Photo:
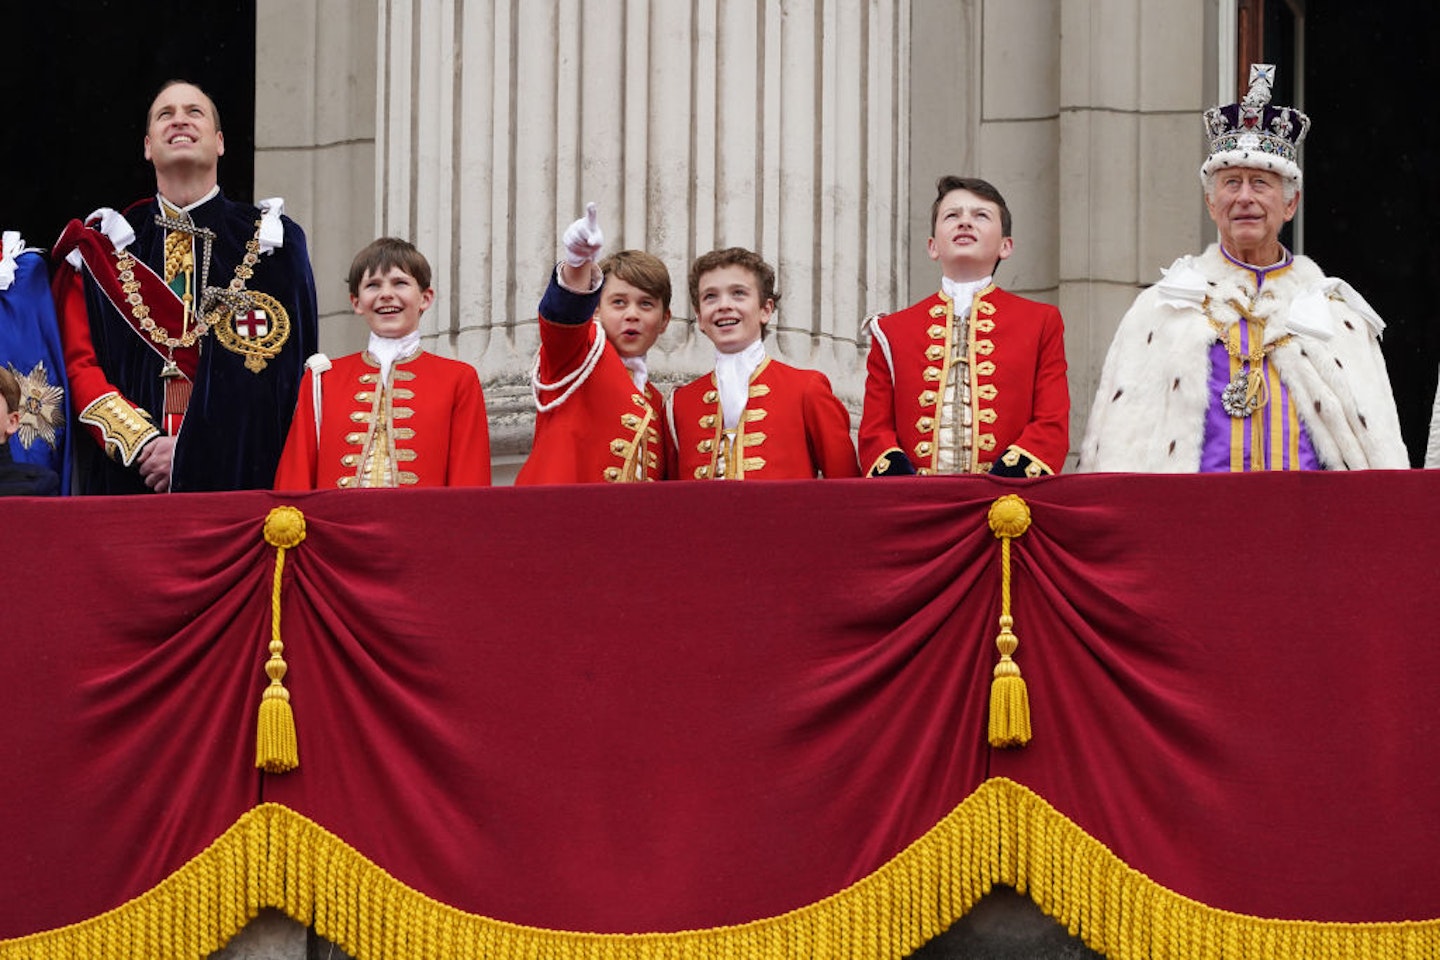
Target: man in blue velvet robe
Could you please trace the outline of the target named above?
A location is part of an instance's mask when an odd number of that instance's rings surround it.
[[[148,112],[145,154],[156,173],[157,195],[119,213],[105,209],[68,225],[57,244],[54,286],[74,411],[93,443],[77,440],[77,481],[81,493],[179,492],[269,488],[294,410],[305,359],[317,349],[316,295],[303,231],[284,215],[280,199],[253,205],[231,201],[219,191],[217,172],[225,142],[213,101],[197,85],[173,80],[160,90]]]

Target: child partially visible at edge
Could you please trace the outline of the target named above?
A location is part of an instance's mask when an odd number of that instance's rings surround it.
[[[0,496],[54,496],[60,493],[59,475],[52,469],[43,465],[15,461],[10,450],[10,438],[19,430],[21,395],[19,381],[4,364],[0,362]]]

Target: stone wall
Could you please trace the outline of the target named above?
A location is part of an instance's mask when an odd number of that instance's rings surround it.
[[[682,382],[709,367],[709,349],[688,321],[685,270],[693,256],[719,245],[752,245],[778,265],[783,297],[771,350],[791,362],[823,369],[856,415],[863,390],[864,316],[902,306],[932,291],[938,275],[924,248],[934,181],[942,173],[977,173],[1000,186],[1015,214],[1016,251],[996,279],[1018,293],[1059,304],[1066,318],[1073,407],[1071,444],[1077,446],[1105,350],[1125,306],[1174,256],[1201,248],[1209,234],[1194,172],[1204,151],[1199,112],[1216,99],[1217,31],[1234,28],[1218,0],[870,0],[866,3],[712,0],[688,5],[630,0],[608,5],[569,0],[523,5],[457,0],[259,0],[256,195],[282,193],[311,238],[322,311],[322,349],[341,354],[364,345],[340,280],[353,252],[381,232],[411,237],[432,260],[439,299],[424,321],[427,349],[475,363],[488,392],[498,478],[512,476],[527,451],[532,421],[527,372],[537,342],[533,311],[556,252],[556,234],[592,199],[598,201],[609,247],[643,246],[666,260],[676,284],[676,319],[650,359],[662,386]]]
[[[354,253],[375,236],[376,158],[375,149],[377,21],[373,3],[353,3],[348,0],[258,0],[255,129],[255,197],[284,196],[287,212],[306,230],[319,299],[321,349],[337,356],[363,348],[368,332],[351,311],[344,279]]]

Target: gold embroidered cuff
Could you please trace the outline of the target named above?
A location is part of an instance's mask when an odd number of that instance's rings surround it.
[[[1023,448],[1012,444],[997,459],[991,466],[994,473],[1005,476],[1034,478],[1044,476],[1053,475],[1053,470],[1045,463]]]
[[[916,471],[914,465],[904,451],[897,447],[891,447],[883,452],[871,465],[866,475],[870,477],[899,476],[914,475]]]
[[[1025,448],[1012,444],[1007,451],[1007,455],[1011,452],[1017,452],[1021,458],[1018,462],[1023,463],[1027,476],[1033,477],[1054,475],[1055,471],[1052,467]]]
[[[159,436],[160,432],[143,409],[136,407],[117,392],[112,392],[102,396],[87,406],[79,415],[80,422],[99,430],[106,455],[129,467],[146,443]]]

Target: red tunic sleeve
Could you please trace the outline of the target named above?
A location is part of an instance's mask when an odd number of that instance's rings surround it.
[[[834,393],[828,379],[822,373],[814,372],[811,382],[806,388],[803,401],[803,413],[812,461],[820,475],[829,478],[856,477],[860,475],[855,446],[851,438],[849,412]]]
[[[311,490],[317,488],[318,450],[312,380],[314,371],[308,368],[301,379],[297,405],[278,464],[274,484],[275,490]]]
[[[872,340],[867,358],[865,387],[861,421],[858,434],[860,461],[864,464],[866,472],[872,472],[888,453],[902,450],[895,426],[896,413],[893,378],[890,359],[885,349],[879,323],[872,324]]]
[[[96,443],[112,458],[128,466],[132,464],[142,447],[161,433],[152,418],[127,397],[109,380],[100,363],[92,341],[83,274],[61,259],[52,284],[73,408],[79,419]]]
[[[491,482],[491,467],[487,417],[482,387],[472,366],[463,363],[464,368],[458,375],[450,421],[449,461],[447,468],[447,486],[489,486]]]

